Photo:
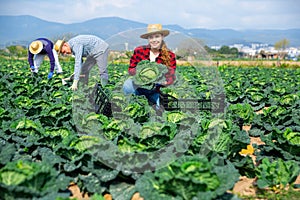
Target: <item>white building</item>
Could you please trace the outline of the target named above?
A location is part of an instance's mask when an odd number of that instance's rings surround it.
[[[254,57],[263,52],[267,54],[276,55],[277,53],[277,55],[281,52],[282,54],[282,51],[275,49],[275,47],[273,46],[269,46],[268,44],[254,43],[253,43],[249,45],[251,46],[246,46],[242,44],[235,44],[228,46],[231,48],[237,48],[239,52],[240,53],[244,56]],[[294,59],[300,56],[300,48],[290,47],[284,51],[289,59]],[[210,48],[213,49],[218,50],[222,47],[220,46],[211,46]]]

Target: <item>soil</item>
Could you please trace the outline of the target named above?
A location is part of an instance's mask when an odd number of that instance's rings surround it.
[[[72,199],[76,199],[75,198],[79,200],[88,200],[89,198],[88,194],[81,192],[79,187],[74,183],[70,183],[69,187],[67,188],[71,191],[72,195],[70,198]]]

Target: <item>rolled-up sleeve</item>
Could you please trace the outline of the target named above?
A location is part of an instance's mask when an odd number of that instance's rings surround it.
[[[75,59],[74,72],[74,78],[75,80],[79,80],[80,74],[81,74],[82,62],[83,49],[83,45],[74,45],[72,50],[74,55],[75,55]]]

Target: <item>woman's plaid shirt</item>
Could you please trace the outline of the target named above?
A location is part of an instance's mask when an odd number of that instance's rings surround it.
[[[145,45],[143,46],[135,47],[134,52],[130,60],[130,65],[128,69],[129,74],[131,75],[135,75],[136,73],[136,67],[139,62],[143,60],[150,60],[150,45]],[[171,66],[169,68],[168,66],[168,71],[165,75],[166,80],[167,84],[168,85],[172,84],[175,80],[176,78],[175,74],[176,66],[176,57],[174,53],[170,51],[169,50],[170,58],[170,62]],[[162,64],[161,52],[156,59],[156,61],[157,63]]]

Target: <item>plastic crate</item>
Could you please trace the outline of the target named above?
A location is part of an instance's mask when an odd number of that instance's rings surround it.
[[[196,111],[194,110],[204,111],[223,112],[225,107],[225,100],[224,102],[225,96],[223,95],[218,95],[211,99],[178,99],[171,95],[160,92],[160,104],[163,106],[164,110],[171,111],[177,110],[188,111]],[[95,84],[95,112],[100,113],[109,117],[112,117],[112,110],[117,111],[115,110],[122,111],[114,105],[111,101],[110,96],[110,92],[104,89],[100,83]]]
[[[112,110],[111,105],[109,92],[106,90],[105,92],[105,90],[100,83],[96,83],[95,88],[95,112],[99,114],[100,113],[109,117],[113,116],[112,115]]]
[[[172,95],[160,93],[160,103],[164,108],[165,110],[170,111],[175,110],[179,110],[178,99],[172,96]]]

